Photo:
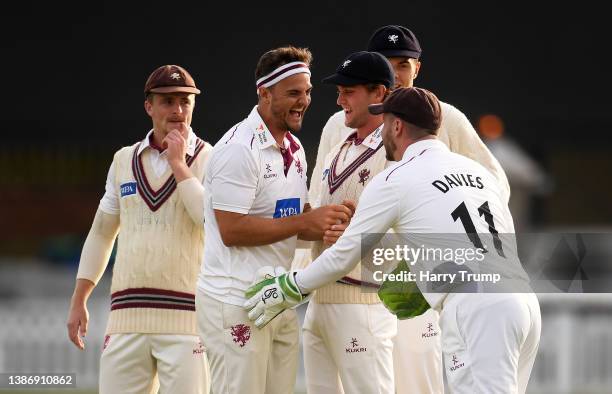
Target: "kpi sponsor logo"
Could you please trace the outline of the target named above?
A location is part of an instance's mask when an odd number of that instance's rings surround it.
[[[290,198],[288,199],[277,200],[274,214],[272,218],[281,218],[301,214],[300,202],[300,198]]]
[[[127,196],[136,194],[137,188],[137,183],[135,182],[127,182],[129,183],[124,183],[120,185],[120,193],[121,197],[125,197]]]

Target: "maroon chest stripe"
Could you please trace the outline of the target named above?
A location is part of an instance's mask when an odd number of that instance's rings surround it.
[[[157,211],[176,189],[176,182],[173,174],[170,174],[168,178],[160,188],[156,190],[152,188],[146,176],[142,162],[142,157],[138,155],[138,149],[140,145],[137,145],[134,151],[132,161],[132,170],[138,186],[137,187],[138,193],[147,205],[153,212]],[[204,147],[204,143],[199,137],[196,141],[196,145],[193,156],[186,155],[186,164],[190,167]]]
[[[344,181],[349,178],[352,173],[379,150],[384,145],[381,141],[376,149],[372,149],[370,148],[358,157],[338,175],[336,175],[336,166],[344,147],[344,144],[343,146],[333,160],[330,167],[330,172],[328,176],[328,183],[330,195],[341,186]]]

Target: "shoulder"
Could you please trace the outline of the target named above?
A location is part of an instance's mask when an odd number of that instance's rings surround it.
[[[244,119],[228,129],[228,130],[220,139],[215,145],[215,148],[225,145],[231,145],[236,144],[248,146],[252,146],[254,141],[254,133],[246,118]]]
[[[344,111],[341,110],[333,114],[327,121],[323,129],[322,134],[329,137],[334,134],[339,134],[346,128],[345,123],[345,116]]]
[[[128,146],[125,146],[116,151],[114,155],[114,161],[122,160],[126,158],[131,158],[135,149],[137,149],[141,142],[140,141]]]
[[[474,129],[466,115],[460,110],[454,106],[450,104],[444,102],[440,102],[441,106],[442,118],[441,130],[447,129],[445,130],[462,131],[473,131]]]

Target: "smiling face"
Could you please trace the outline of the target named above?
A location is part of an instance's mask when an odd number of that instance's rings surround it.
[[[417,77],[420,67],[420,62],[416,59],[405,57],[389,57],[388,59],[393,67],[395,74],[395,84],[394,88],[406,87],[412,87],[414,83],[414,79]]]
[[[310,82],[310,75],[306,73],[299,73],[286,78],[268,88],[261,88],[259,107],[263,114],[268,115],[266,120],[270,129],[282,132],[286,131],[295,132],[301,130],[304,115],[311,102],[311,96],[312,86]]]
[[[364,127],[369,121],[371,116],[368,110],[368,105],[381,102],[381,93],[376,90],[368,90],[365,85],[345,86],[338,85],[337,88],[338,95],[337,104],[342,107],[345,115],[345,125],[350,128],[357,129]]]
[[[184,137],[187,138],[189,127],[191,123],[193,111],[195,104],[195,95],[188,93],[181,93],[180,92],[163,94],[155,93],[144,102],[146,113],[151,117],[154,130],[163,138],[171,131],[175,129],[179,130]]]

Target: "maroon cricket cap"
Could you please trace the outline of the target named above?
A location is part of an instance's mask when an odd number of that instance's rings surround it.
[[[392,113],[407,122],[427,130],[436,131],[440,126],[442,118],[440,103],[436,96],[428,90],[416,87],[400,88],[395,90],[387,97],[383,103],[370,105],[368,108],[370,113],[376,115],[384,113]]]
[[[195,82],[191,75],[183,68],[177,65],[164,65],[152,72],[145,84],[144,91],[145,95],[151,93],[167,93],[182,92],[196,94],[200,94],[200,90],[196,88]]]

